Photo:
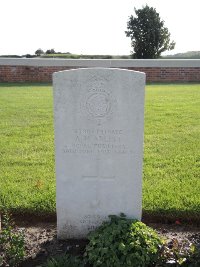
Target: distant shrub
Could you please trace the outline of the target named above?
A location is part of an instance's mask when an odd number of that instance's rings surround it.
[[[36,56],[37,55],[26,54],[21,57],[31,58],[35,58]]]
[[[48,54],[55,54],[56,53],[54,49],[48,49],[48,51],[47,49],[45,53]]]

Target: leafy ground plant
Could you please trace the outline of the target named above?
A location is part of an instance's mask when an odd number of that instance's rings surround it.
[[[14,229],[13,222],[12,222],[7,212],[3,216],[3,227],[1,232],[0,233],[0,266],[18,266],[19,264],[23,259],[25,255],[24,239],[24,235],[23,232],[16,232]]]
[[[159,256],[159,252],[162,245],[162,241],[155,231],[143,223],[136,220],[127,219],[124,215],[118,216],[110,216],[111,219],[110,222],[105,222],[95,231],[90,233],[88,237],[89,239],[89,243],[86,247],[85,257],[87,258],[89,263],[95,267],[99,266],[104,267],[112,267],[110,266],[121,267],[135,266],[139,267],[152,266],[157,262]]]
[[[81,244],[81,250],[67,250],[69,254],[66,254],[66,246],[63,247],[62,254],[54,258],[50,258],[50,255],[55,256],[55,255],[49,254],[49,261],[42,267],[78,267],[93,267],[97,266],[106,267],[122,267],[126,266],[137,267],[145,266],[152,267],[200,267],[200,248],[199,244],[200,236],[199,234],[187,235],[177,234],[175,239],[172,231],[162,237],[166,241],[161,241],[157,234],[150,228],[140,222],[127,219],[123,216],[111,216],[111,221],[103,224],[102,226],[89,234],[89,246],[87,242]],[[166,226],[158,231],[162,233],[164,229],[166,232]],[[60,249],[59,242],[56,247]],[[47,247],[45,251],[49,251]]]

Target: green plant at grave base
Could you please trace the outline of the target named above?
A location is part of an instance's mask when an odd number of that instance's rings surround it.
[[[197,245],[199,246],[193,244],[191,247],[190,252],[190,257],[188,257],[188,258],[185,262],[183,266],[186,267],[186,266],[191,267],[196,267],[200,266],[200,245]]]
[[[14,231],[13,224],[8,213],[4,213],[2,221],[3,225],[2,231],[0,233],[0,266],[18,266],[21,261],[23,260],[25,253],[24,240],[24,236],[23,232],[18,232]]]
[[[76,256],[66,255],[60,255],[62,256],[58,256],[47,261],[47,263],[42,267],[83,267],[85,266],[83,262],[80,258]]]
[[[111,220],[110,222],[104,222],[98,229],[88,235],[89,243],[86,247],[86,251],[84,255],[88,260],[88,262],[94,266],[109,267],[113,266],[118,267],[122,267],[135,266],[139,267],[152,266],[156,263],[159,257],[159,252],[162,245],[162,241],[155,231],[143,223],[136,220],[127,219],[122,213],[120,216],[110,216]]]

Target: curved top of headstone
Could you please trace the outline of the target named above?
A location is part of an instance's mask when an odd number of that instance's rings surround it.
[[[53,73],[53,79],[54,79],[58,76],[72,75],[73,72],[76,76],[79,73],[83,73],[85,76],[88,72],[88,75],[93,73],[98,73],[103,75],[103,74],[105,75],[109,73],[127,73],[127,75],[134,75],[139,77],[140,76],[144,78],[147,75],[143,72],[141,72],[132,70],[117,68],[109,68],[99,67],[96,67],[92,68],[81,68],[66,70],[61,71]]]
[[[67,101],[69,106],[72,103],[75,103],[77,99],[80,107],[78,111],[82,117],[85,114],[89,120],[95,122],[99,125],[108,121],[112,118],[118,106],[115,94],[123,88],[124,92],[128,93],[131,88],[131,94],[137,94],[138,88],[143,87],[145,80],[145,74],[141,72],[129,70],[110,68],[82,68],[80,69],[68,70],[57,72],[53,74],[53,82],[55,90],[55,94],[60,95],[56,98],[60,98],[59,105],[65,109],[67,105]],[[65,94],[65,89],[70,91],[67,96],[67,100]],[[58,102],[56,100],[56,105]],[[79,100],[79,96],[81,99]]]

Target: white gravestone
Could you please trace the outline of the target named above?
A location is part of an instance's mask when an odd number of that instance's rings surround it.
[[[89,69],[80,69],[57,72],[53,74],[54,97],[55,132],[56,162],[56,177],[57,195],[56,199],[57,209],[57,222],[58,238],[62,239],[75,238],[85,238],[87,234],[101,224],[103,220],[108,220],[108,215],[117,215],[122,212],[131,218],[141,219],[142,203],[142,169],[143,147],[144,105],[145,74],[127,70],[104,68],[93,68]]]

